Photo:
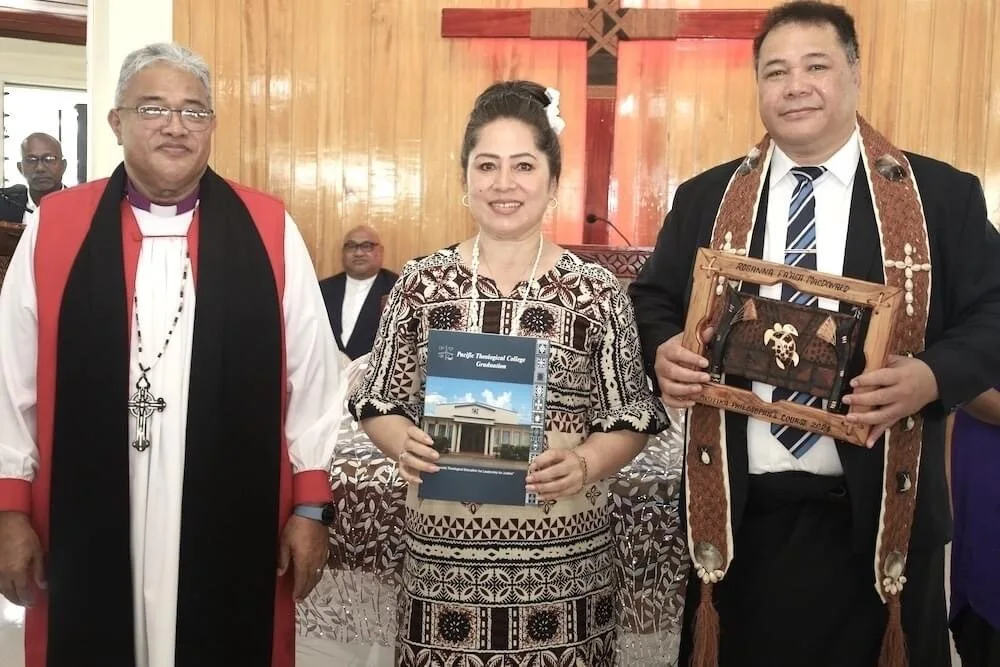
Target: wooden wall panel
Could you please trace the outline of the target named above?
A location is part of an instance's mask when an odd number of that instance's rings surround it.
[[[356,224],[369,223],[383,232],[387,266],[397,268],[407,259],[468,237],[473,227],[461,203],[460,144],[465,119],[477,94],[496,78],[525,77],[558,87],[562,92],[564,171],[558,208],[545,225],[549,236],[568,244],[582,239],[585,94],[584,43],[513,40],[450,40],[439,37],[441,8],[582,7],[587,0],[175,0],[175,38],[203,54],[213,68],[218,125],[212,165],[223,174],[284,197],[313,252],[321,277],[339,271],[342,233]],[[991,214],[1000,213],[1000,57],[994,57],[993,34],[1000,34],[1000,12],[990,0],[841,0],[856,17],[862,54],[862,113],[901,147],[949,161],[983,179]],[[623,44],[619,59],[619,91],[610,217],[637,243],[651,245],[678,184],[701,170],[745,153],[764,131],[757,116],[749,40]],[[726,9],[768,8],[772,0],[628,0],[622,4],[633,7]]]
[[[274,193],[286,201],[314,255],[321,277],[341,270],[339,249],[344,231],[357,224],[367,223],[382,231],[387,265],[397,269],[405,260],[465,238],[473,231],[466,209],[461,206],[461,174],[458,158],[465,121],[476,95],[497,78],[532,78],[563,90],[563,113],[572,126],[564,135],[566,166],[561,186],[560,206],[545,226],[549,235],[575,243],[581,239],[585,69],[583,43],[528,43],[516,40],[481,41],[440,39],[440,10],[462,2],[433,0],[175,0],[175,38],[201,53],[213,68],[215,103],[219,120],[211,164],[222,174]],[[578,0],[469,0],[464,6],[501,7],[535,6],[573,7]]]

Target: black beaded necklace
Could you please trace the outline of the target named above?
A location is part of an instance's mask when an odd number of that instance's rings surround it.
[[[179,297],[179,304],[160,351],[148,366],[142,362],[143,342],[138,311],[138,295],[133,295],[133,307],[136,328],[138,365],[140,376],[136,384],[136,392],[132,394],[128,402],[129,413],[137,418],[136,438],[131,444],[139,453],[147,450],[151,444],[149,432],[149,420],[154,412],[163,412],[166,406],[165,400],[150,393],[150,383],[147,375],[163,356],[171,340],[184,308],[186,282],[190,265],[190,255],[186,251]]]

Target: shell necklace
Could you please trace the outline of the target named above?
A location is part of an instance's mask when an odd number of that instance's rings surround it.
[[[471,264],[472,274],[471,301],[468,313],[468,330],[481,332],[481,324],[478,303],[479,297],[478,282],[480,247],[480,237],[477,233],[472,250],[472,260]],[[535,277],[540,261],[544,244],[544,239],[540,233],[538,248],[532,269],[526,285],[523,289],[523,295],[514,319],[519,330],[521,319],[525,310],[527,301],[533,288],[537,288]]]

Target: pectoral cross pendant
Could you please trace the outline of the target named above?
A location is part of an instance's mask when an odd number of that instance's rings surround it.
[[[149,420],[154,412],[163,412],[166,406],[165,399],[154,397],[149,390],[150,386],[145,370],[141,375],[136,384],[136,392],[132,394],[128,402],[129,413],[137,419],[136,432],[136,438],[131,444],[137,451],[142,452],[148,449],[151,443],[149,433]]]

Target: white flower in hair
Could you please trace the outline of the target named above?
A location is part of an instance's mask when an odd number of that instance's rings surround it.
[[[545,109],[550,125],[558,136],[564,130],[566,125],[565,121],[561,118],[559,105],[560,99],[560,94],[558,90],[550,87],[547,87],[545,92],[549,102]]]

